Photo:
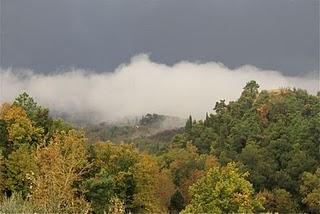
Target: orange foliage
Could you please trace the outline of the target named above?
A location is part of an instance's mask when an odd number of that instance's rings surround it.
[[[264,121],[268,120],[267,119],[267,116],[269,112],[269,108],[268,106],[264,104],[265,105],[263,105],[259,108],[257,110],[259,114],[260,119]]]

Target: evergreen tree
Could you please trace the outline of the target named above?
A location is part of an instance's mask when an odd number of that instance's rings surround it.
[[[186,122],[185,128],[185,132],[187,133],[190,133],[192,129],[193,125],[193,121],[191,116],[191,114]]]

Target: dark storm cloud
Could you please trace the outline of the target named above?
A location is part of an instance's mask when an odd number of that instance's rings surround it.
[[[288,75],[295,75],[310,71],[319,70],[319,0],[163,0],[11,0],[1,0],[1,67],[11,67],[9,66],[28,68],[42,73],[73,66],[98,71],[111,71],[121,63],[128,62],[131,57],[140,53],[151,53],[151,59],[160,63],[173,64],[182,60],[207,62],[208,61],[219,61],[232,68],[247,64],[251,64],[260,68],[278,70]]]

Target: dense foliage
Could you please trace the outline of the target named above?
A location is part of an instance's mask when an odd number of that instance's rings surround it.
[[[9,213],[82,213],[168,213],[196,213],[275,212],[288,213],[297,212],[320,213],[320,158],[319,154],[320,136],[320,98],[301,90],[282,89],[258,92],[259,85],[252,80],[245,86],[240,98],[227,104],[224,100],[216,103],[213,114],[207,114],[205,120],[195,121],[189,116],[184,129],[163,130],[161,124],[167,117],[155,114],[148,114],[133,126],[107,126],[102,125],[87,127],[85,132],[59,119],[55,119],[49,116],[49,110],[40,106],[25,93],[21,95],[11,104],[3,104],[0,109],[0,212]]]
[[[216,103],[214,110],[215,114],[207,115],[205,120],[196,122],[189,118],[186,125],[185,133],[176,137],[176,144],[182,146],[189,142],[196,146],[200,154],[211,154],[218,158],[220,164],[225,165],[230,162],[237,162],[242,171],[246,171],[250,174],[248,178],[256,192],[261,192],[262,196],[266,196],[265,208],[269,211],[280,212],[318,212],[320,204],[320,197],[314,177],[319,176],[316,172],[320,162],[319,148],[320,144],[320,101],[319,96],[313,96],[302,90],[281,89],[258,92],[259,85],[255,81],[251,81],[245,86],[240,98],[227,104],[222,100]],[[311,189],[306,183],[315,182]]]
[[[232,162],[225,167],[215,167],[209,170],[207,174],[190,187],[190,191],[192,195],[192,199],[189,205],[187,205],[183,213],[251,213],[262,208],[260,201],[253,196],[254,192],[252,186],[249,181],[246,180],[247,173],[241,173]]]

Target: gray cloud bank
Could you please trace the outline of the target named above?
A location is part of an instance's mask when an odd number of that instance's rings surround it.
[[[214,61],[222,62],[232,69],[248,63],[264,69],[280,70],[285,75],[294,76],[312,70],[319,70],[319,0],[166,0],[0,0],[1,28],[1,43],[0,66],[5,67],[20,67],[33,69],[35,73],[48,73],[59,68],[78,67],[92,70],[96,72],[113,71],[120,63],[129,62],[131,56],[141,53],[151,53],[150,58],[158,62],[172,65],[184,60],[207,62]]]
[[[78,115],[92,113],[101,121],[116,120],[124,117],[137,116],[147,113],[157,113],[182,117],[186,117],[191,114],[197,118],[202,118],[206,112],[211,112],[215,102],[221,99],[233,100],[238,98],[247,81],[256,80],[260,85],[262,89],[270,89],[282,87],[293,87],[305,89],[312,93],[316,93],[319,89],[319,84],[315,74],[303,77],[288,77],[276,71],[262,70],[249,65],[234,69],[230,69],[220,63],[213,62],[203,63],[181,62],[171,66],[151,61],[147,55],[139,55],[132,58],[130,63],[121,65],[113,72],[97,73],[79,69],[73,69],[63,72],[46,75],[42,74],[36,74],[30,70],[17,71],[12,69],[1,69],[2,87],[0,102],[11,101],[19,94],[25,91],[35,98],[40,104],[48,107],[55,111],[59,111]]]

